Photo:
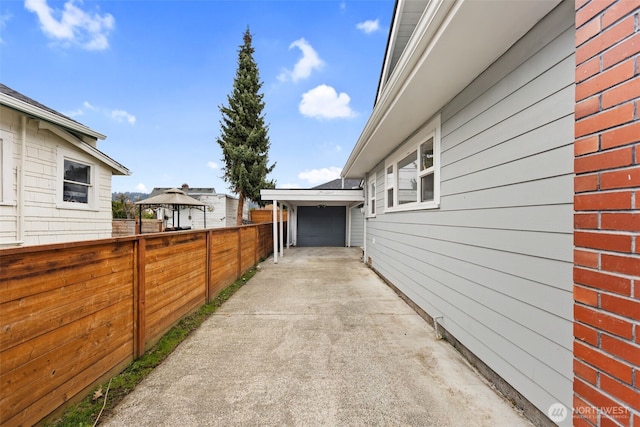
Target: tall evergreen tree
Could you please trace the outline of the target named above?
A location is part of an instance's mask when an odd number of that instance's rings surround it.
[[[268,151],[270,144],[268,133],[268,127],[265,123],[263,111],[265,105],[263,99],[264,95],[260,93],[261,85],[258,67],[253,57],[252,37],[248,27],[243,36],[244,44],[240,46],[238,58],[238,66],[234,80],[232,93],[227,96],[228,105],[219,107],[221,114],[221,135],[216,139],[222,149],[224,164],[224,180],[231,184],[231,188],[239,197],[237,224],[241,225],[245,198],[260,204],[260,188],[273,188],[276,184],[271,180],[267,180],[267,175],[275,168],[275,163],[268,167]]]

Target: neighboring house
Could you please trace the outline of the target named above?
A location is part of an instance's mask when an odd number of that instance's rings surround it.
[[[215,228],[236,226],[236,215],[238,207],[238,199],[229,195],[221,194],[217,194],[214,188],[191,188],[184,183],[181,188],[187,195],[205,204],[204,213],[200,207],[183,207],[179,212],[166,208],[160,208],[156,210],[157,218],[164,220],[164,228],[170,228],[177,224],[179,214],[181,228],[204,229],[206,220],[206,228]],[[162,194],[170,188],[154,188],[149,197],[150,198]],[[244,206],[243,219],[248,221],[249,213],[249,204],[245,202]]]
[[[640,40],[638,0],[574,1],[499,1],[397,0],[374,109],[342,172],[344,177],[365,178],[365,261],[446,331],[445,335],[537,424],[583,425],[640,424],[640,253],[638,249],[640,180]]]
[[[98,140],[104,140],[105,136],[0,83],[0,247],[43,244],[112,237],[111,179],[113,175],[130,175],[128,169],[98,150]]]

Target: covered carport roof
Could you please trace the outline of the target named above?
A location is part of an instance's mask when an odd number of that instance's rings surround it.
[[[277,263],[278,259],[278,239],[280,242],[280,251],[281,257],[284,253],[283,232],[283,217],[280,213],[279,240],[278,235],[277,207],[278,203],[291,206],[349,206],[358,204],[364,202],[364,194],[362,189],[262,189],[260,193],[262,201],[272,201],[274,214],[273,231],[274,253],[274,262]]]
[[[330,190],[322,189],[262,189],[261,194],[262,200],[265,200],[284,203],[294,206],[313,206],[317,205],[334,206],[348,205],[364,201],[364,197],[362,189],[334,189]]]

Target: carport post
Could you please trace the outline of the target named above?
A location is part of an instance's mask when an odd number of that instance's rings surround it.
[[[280,256],[284,258],[284,245],[283,236],[284,238],[283,229],[283,212],[284,204],[283,204],[280,209],[280,218],[279,231],[280,251]]]
[[[277,265],[278,259],[278,239],[277,216],[277,200],[273,200],[273,243],[274,261]]]
[[[291,205],[287,205],[288,210],[287,229],[287,248],[288,250],[290,246],[291,236],[290,232],[291,226]]]

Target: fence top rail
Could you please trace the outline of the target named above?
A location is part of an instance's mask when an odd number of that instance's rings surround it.
[[[207,233],[212,235],[225,232],[247,228],[255,228],[262,227],[270,223],[260,223],[258,224],[247,224],[245,225],[208,229],[188,230],[139,234],[129,236],[108,238],[89,240],[83,240],[68,242],[14,247],[0,248],[0,256],[5,256],[24,253],[31,253],[82,247],[88,247],[113,243],[132,242],[144,239],[148,239],[162,237],[179,234],[188,234]]]

